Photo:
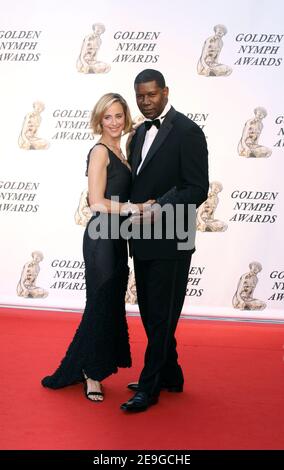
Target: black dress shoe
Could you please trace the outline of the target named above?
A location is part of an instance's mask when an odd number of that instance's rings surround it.
[[[127,386],[128,389],[132,391],[137,392],[139,388],[139,386],[138,382],[132,382],[134,383],[129,383]]]
[[[121,405],[120,408],[125,411],[134,412],[139,412],[147,410],[148,407],[157,403],[158,401],[158,396],[149,396],[147,393],[143,392],[137,392],[131,399]]]
[[[170,385],[162,384],[161,389],[162,390],[166,390],[169,392],[179,393],[183,392],[183,384],[177,385]],[[139,386],[137,382],[133,382],[128,384],[127,387],[129,389],[136,392],[139,390]]]

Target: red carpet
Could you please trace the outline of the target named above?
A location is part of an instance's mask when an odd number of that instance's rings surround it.
[[[92,403],[83,396],[82,384],[56,391],[44,389],[40,384],[40,379],[56,367],[73,335],[80,318],[78,314],[22,310],[0,309],[0,329],[1,333],[0,352],[1,362],[0,449],[189,449],[284,449],[284,364],[283,359],[284,327],[280,325],[184,320],[180,321],[178,333],[180,360],[185,373],[186,381],[185,391],[181,395],[162,392],[159,404],[140,414],[125,415],[118,406],[132,395],[124,388],[128,381],[136,379],[142,364],[145,339],[139,318],[129,318],[129,323],[134,363],[132,369],[123,370],[105,381],[106,400],[101,404]]]

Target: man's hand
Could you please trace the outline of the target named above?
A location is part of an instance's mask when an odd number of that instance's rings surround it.
[[[134,224],[150,224],[155,222],[160,217],[161,211],[161,206],[154,201],[156,200],[150,200],[143,204],[143,211],[141,211],[139,215],[134,215],[130,217],[130,221]]]

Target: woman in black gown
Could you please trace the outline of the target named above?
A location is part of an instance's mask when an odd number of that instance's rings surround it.
[[[131,181],[131,172],[130,167],[120,148],[121,135],[131,130],[131,119],[129,109],[124,99],[118,94],[108,93],[99,100],[92,113],[91,125],[95,134],[102,134],[99,142],[90,150],[87,160],[89,203],[93,213],[84,233],[83,250],[85,265],[86,291],[86,304],[84,313],[80,324],[62,362],[53,375],[45,377],[42,381],[42,386],[56,389],[84,381],[85,396],[92,401],[102,401],[104,397],[100,382],[113,373],[117,372],[117,367],[131,367],[131,361],[129,341],[125,310],[125,296],[128,278],[127,251],[127,241],[120,237],[102,238],[93,236],[98,232],[98,220],[109,230],[113,221],[118,227],[125,219],[124,214],[142,211],[142,205],[133,205],[128,203]],[[116,202],[111,201],[112,196],[116,196]]]

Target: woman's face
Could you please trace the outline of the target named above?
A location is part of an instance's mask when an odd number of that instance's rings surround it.
[[[118,102],[114,102],[106,111],[103,116],[101,124],[102,126],[102,134],[109,137],[114,138],[120,137],[125,127],[125,114],[122,105]]]

